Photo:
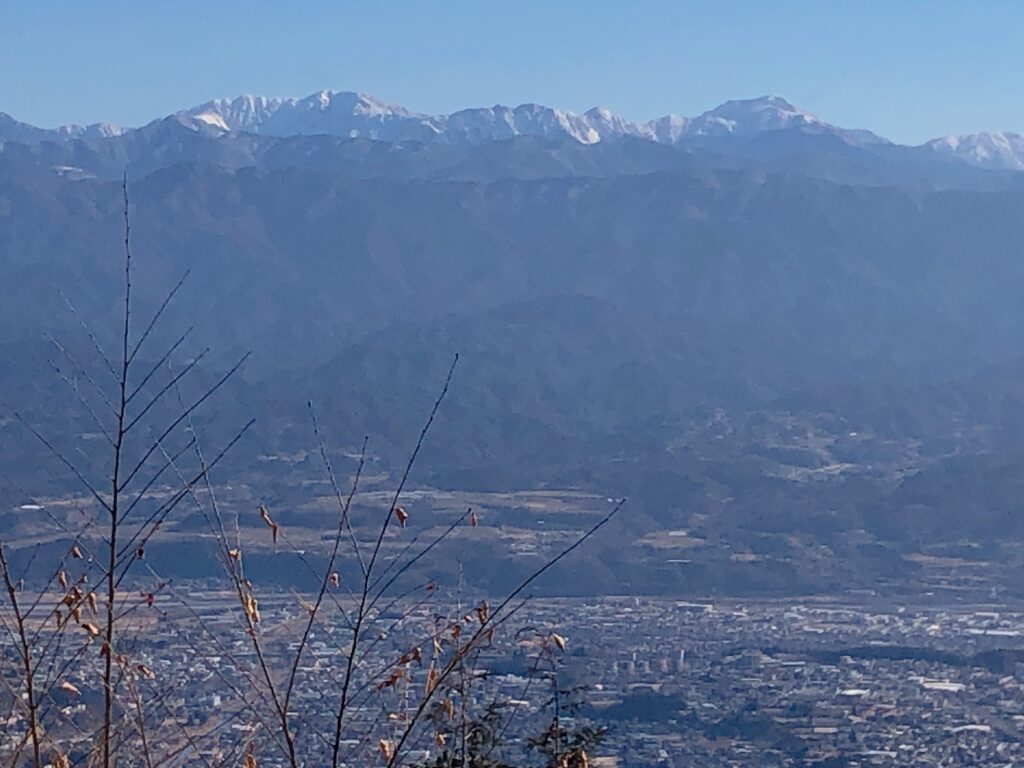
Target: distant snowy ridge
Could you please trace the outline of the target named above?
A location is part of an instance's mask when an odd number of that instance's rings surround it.
[[[938,153],[959,159],[979,167],[997,170],[1024,170],[1024,138],[1021,134],[1008,132],[984,132],[974,134],[944,137],[930,141],[925,145]]]
[[[669,115],[643,123],[632,122],[598,106],[581,114],[531,103],[513,107],[498,105],[435,115],[416,112],[360,92],[323,90],[302,98],[271,98],[251,95],[215,100],[176,113],[135,130],[104,124],[41,129],[0,113],[0,141],[36,144],[46,141],[105,139],[153,129],[165,123],[211,136],[240,132],[272,137],[321,135],[389,141],[431,141],[455,145],[480,144],[523,136],[532,136],[590,144],[621,137],[634,137],[670,145],[697,146],[728,141],[750,141],[767,132],[789,132],[832,136],[853,147],[886,145],[890,142],[869,131],[835,126],[777,96],[728,101],[694,118]],[[995,170],[1024,170],[1024,136],[1004,131],[938,138],[920,148],[977,167]]]
[[[245,96],[230,100],[218,100],[178,113],[179,117],[190,118],[226,131],[242,131],[271,136],[313,135],[318,134],[391,141],[414,139],[439,139],[455,143],[461,142],[480,143],[526,135],[569,138],[588,145],[612,135],[645,135],[641,128],[602,109],[592,110],[582,115],[534,104],[527,104],[512,108],[499,105],[489,108],[466,109],[447,115],[426,115],[384,102],[364,93],[322,91],[301,99],[266,99],[261,97]]]
[[[226,131],[243,131],[274,136],[319,134],[387,140],[435,138],[453,143],[480,143],[529,135],[571,139],[587,145],[619,136],[634,136],[672,145],[690,137],[747,136],[770,130],[811,130],[832,132],[853,143],[882,140],[867,132],[848,131],[830,125],[777,96],[730,101],[693,119],[671,115],[638,124],[613,114],[606,108],[596,107],[581,114],[536,104],[467,109],[444,115],[425,115],[386,103],[362,93],[322,91],[301,99],[273,99],[245,96],[230,100],[217,100],[177,114]]]

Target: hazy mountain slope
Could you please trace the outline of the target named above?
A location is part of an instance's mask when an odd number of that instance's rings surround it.
[[[942,553],[966,536],[1006,567],[1016,562],[1017,519],[1002,521],[1021,479],[1012,459],[1024,446],[1024,303],[1024,190],[1012,175],[985,172],[925,150],[847,141],[829,132],[774,130],[705,137],[700,146],[669,145],[627,135],[591,143],[534,135],[467,144],[313,136],[275,137],[198,125],[180,115],[114,138],[6,143],[0,153],[0,401],[72,442],[92,428],[50,370],[43,332],[53,332],[84,358],[91,348],[58,292],[64,292],[112,346],[122,268],[120,168],[129,163],[138,307],[144,316],[187,268],[192,273],[156,345],[195,323],[197,339],[182,356],[213,346],[196,387],[245,350],[256,352],[244,377],[203,423],[212,441],[257,414],[256,432],[224,466],[224,472],[271,492],[313,469],[305,401],[311,398],[343,450],[372,435],[375,471],[393,468],[405,457],[456,351],[462,355],[452,392],[427,446],[418,483],[477,489],[570,488],[631,497],[629,522],[617,535],[639,537],[672,526],[707,542],[689,570],[666,566],[664,551],[639,543],[598,555],[634,589],[800,589],[861,583],[892,570],[894,553]],[[68,486],[10,420],[0,416],[0,462],[8,473],[54,489]],[[87,439],[75,456],[96,460]],[[756,558],[738,572],[731,555]]]
[[[328,358],[332,347],[377,328],[454,313],[465,314],[544,296],[575,294],[608,300],[630,315],[666,323],[694,317],[724,341],[753,331],[779,349],[797,349],[850,371],[873,356],[929,370],[1009,357],[1021,352],[1021,310],[1016,299],[1024,268],[1018,257],[1024,193],[957,192],[913,194],[890,190],[838,186],[797,177],[730,172],[670,173],[609,178],[475,183],[357,180],[293,169],[229,172],[177,165],[133,185],[140,257],[151,263],[141,285],[162,285],[191,266],[195,284],[181,310],[211,324],[224,346],[250,346],[259,340],[271,365]],[[117,266],[119,188],[115,183],[71,182],[43,174],[0,181],[0,247],[9,276],[1,289],[4,338],[23,338],[37,322],[56,323],[55,279],[80,293],[88,317],[105,317],[111,310],[107,293]],[[310,334],[322,341],[306,352],[294,342]],[[750,368],[773,359],[751,349]],[[764,387],[773,381],[758,371]]]

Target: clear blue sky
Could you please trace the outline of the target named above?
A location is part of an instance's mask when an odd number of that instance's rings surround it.
[[[578,110],[601,104],[631,119],[647,119],[671,112],[693,116],[727,99],[776,93],[830,121],[849,127],[866,127],[897,141],[916,143],[938,135],[989,129],[1024,131],[1024,2],[989,0],[982,2],[866,0],[860,2],[763,0],[756,2],[658,0],[576,1],[398,0],[271,2],[120,0],[103,1],[0,0],[0,111],[41,126],[106,121],[131,126],[214,97],[252,93],[301,96],[324,88],[361,90],[417,110],[437,113],[472,106],[531,101]]]

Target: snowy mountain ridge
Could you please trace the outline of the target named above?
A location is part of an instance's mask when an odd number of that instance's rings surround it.
[[[728,101],[695,117],[668,115],[638,124],[599,106],[580,114],[529,102],[515,107],[496,105],[434,115],[416,112],[360,92],[322,90],[302,98],[271,98],[253,95],[214,100],[177,112],[135,130],[102,123],[86,126],[69,125],[53,129],[37,128],[0,112],[0,145],[6,142],[34,144],[50,141],[111,138],[142,131],[168,121],[207,135],[247,133],[270,137],[322,135],[393,142],[425,141],[456,145],[473,145],[525,136],[574,141],[586,145],[621,137],[634,137],[674,146],[710,144],[725,141],[750,141],[773,131],[830,136],[852,147],[889,145],[889,141],[869,131],[835,126],[777,96]],[[967,135],[941,137],[921,145],[919,149],[947,159],[990,170],[1024,170],[1024,135],[1007,132],[987,132]]]

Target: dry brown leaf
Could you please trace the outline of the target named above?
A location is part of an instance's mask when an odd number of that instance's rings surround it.
[[[243,768],[258,768],[257,762],[253,754],[251,753],[246,754],[243,765]]]
[[[240,560],[241,556],[241,550],[236,548],[228,549],[228,556],[232,559],[236,560]]]
[[[401,669],[394,669],[385,680],[378,684],[376,688],[378,692],[382,691],[386,688],[393,687],[404,677],[404,671]]]
[[[80,694],[80,690],[74,685],[67,681],[61,682],[60,688],[65,691],[71,694],[76,696]]]
[[[258,602],[256,598],[250,594],[245,596],[243,608],[248,618],[253,625],[260,622],[260,614],[258,608]]]
[[[405,528],[409,516],[406,510],[401,506],[396,506],[394,509],[394,514],[400,525],[400,527]]]
[[[98,627],[94,624],[90,622],[86,622],[81,624],[82,628],[86,630],[91,637],[96,637],[100,635],[100,631]]]
[[[267,526],[271,529],[272,539],[273,543],[276,544],[278,536],[278,526],[271,518],[268,511],[265,506],[261,504],[259,508],[259,513],[261,518]]]
[[[72,557],[76,559],[82,559],[82,554],[80,549],[77,545],[73,545],[70,551]]]
[[[150,679],[155,679],[155,673],[147,665],[139,663],[136,667],[137,671],[145,678]]]
[[[556,633],[552,633],[550,638],[555,645],[561,650],[564,651],[566,647],[566,642],[565,638],[560,635]]]
[[[426,694],[429,698],[437,684],[437,671],[432,665],[428,672],[426,682]]]
[[[470,515],[470,525],[474,528],[478,526],[478,516],[474,510]]]
[[[90,609],[93,614],[97,613],[97,604],[95,595],[93,592],[89,592],[86,597],[87,602]]]
[[[58,581],[62,589],[66,589],[68,584],[66,571],[60,570],[58,573]]]
[[[438,747],[444,747],[446,743],[446,738],[444,734],[438,731],[435,735],[435,742]]]
[[[476,609],[477,616],[480,623],[482,625],[486,623],[489,616],[489,606],[486,600],[482,600],[478,607]]]
[[[390,740],[380,739],[378,745],[379,750],[385,760],[390,761],[393,753],[393,745]]]
[[[338,572],[332,572],[329,577],[329,582],[332,587],[339,587],[340,583],[340,578]]]

